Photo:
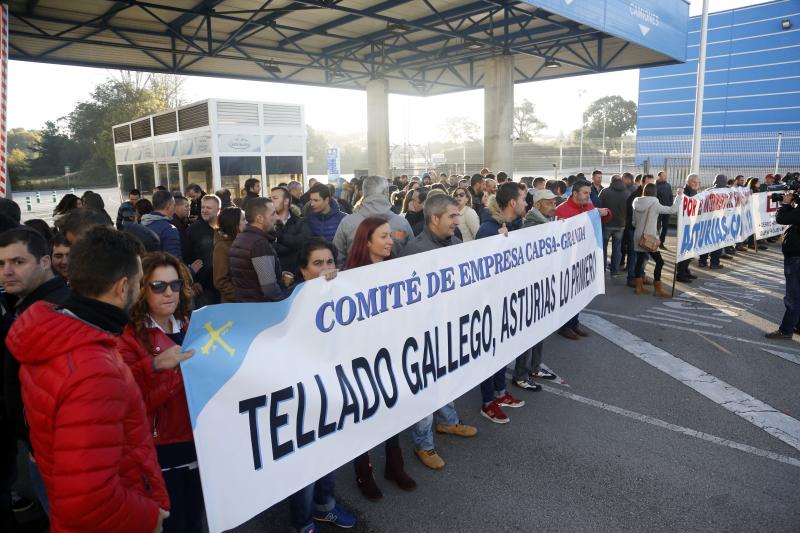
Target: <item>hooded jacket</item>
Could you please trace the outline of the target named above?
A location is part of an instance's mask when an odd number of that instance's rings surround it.
[[[339,226],[343,219],[348,216],[340,210],[338,202],[331,197],[329,202],[330,208],[327,214],[317,214],[310,210],[306,219],[306,223],[312,236],[318,236],[323,238],[329,242],[333,240]]]
[[[116,221],[116,228],[122,231],[124,222],[134,222],[136,213],[134,205],[129,201],[124,201],[120,206],[118,210]]]
[[[590,202],[584,205],[580,205],[576,204],[571,196],[568,200],[558,206],[555,213],[557,219],[566,219],[595,209],[595,206]],[[605,217],[601,217],[601,223],[606,224],[613,218],[613,213],[609,211],[609,212]]]
[[[39,301],[21,315],[9,332],[7,345],[21,364],[20,377],[31,441],[50,502],[51,531],[55,533],[102,532],[109,533],[152,532],[156,525],[160,508],[169,509],[169,500],[159,466],[141,395],[128,367],[117,352],[115,338],[111,333],[56,305]]]
[[[679,202],[675,201],[674,205],[668,206],[661,205],[657,197],[649,196],[640,196],[632,202],[634,233],[633,237],[634,249],[638,252],[644,252],[648,251],[639,246],[639,242],[643,234],[658,235],[658,228],[657,224],[659,215],[673,214],[678,212]]]
[[[535,226],[553,221],[553,218],[545,217],[536,207],[532,207],[528,212],[523,220],[523,228],[531,227]]]
[[[181,239],[178,231],[169,218],[159,212],[155,211],[141,216],[141,224],[152,231],[159,237],[160,245],[160,250],[171,254],[182,261]]]
[[[487,208],[488,216],[485,217],[476,234],[476,239],[480,239],[497,235],[504,223],[508,231],[516,230],[522,228],[522,218],[518,218],[511,222],[506,222],[503,214],[494,196],[490,198]]]
[[[147,252],[160,251],[161,249],[161,242],[157,234],[150,229],[138,223],[132,222],[122,222],[122,231],[123,231],[138,238],[144,246]]]
[[[781,205],[776,214],[776,223],[787,225],[783,235],[782,250],[785,257],[795,257],[800,256],[800,207],[793,207],[790,205]]]
[[[358,225],[368,216],[383,216],[389,221],[394,243],[393,253],[398,256],[400,251],[408,242],[413,235],[412,228],[405,218],[392,212],[389,198],[381,194],[363,197],[360,208],[352,214],[344,217],[339,226],[333,239],[333,243],[337,249],[337,266],[342,268],[346,261]]]
[[[627,214],[627,200],[630,194],[629,190],[625,186],[623,180],[612,180],[610,186],[602,190],[599,195],[599,202],[598,207],[603,207],[609,209],[612,215],[610,221],[605,225],[610,228],[624,228]]]

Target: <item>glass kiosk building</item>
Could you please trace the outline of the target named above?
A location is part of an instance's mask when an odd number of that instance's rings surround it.
[[[282,182],[297,180],[305,185],[306,167],[306,135],[303,109],[301,105],[210,99],[113,126],[113,135],[118,183],[123,198],[134,187],[149,196],[158,184],[172,191],[184,191],[187,185],[195,183],[208,193],[227,187],[234,198],[241,197],[246,179],[259,178],[264,192]]]

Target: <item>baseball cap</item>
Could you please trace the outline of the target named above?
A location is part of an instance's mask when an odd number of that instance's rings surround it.
[[[533,195],[533,202],[535,203],[539,201],[544,200],[556,199],[557,197],[553,192],[547,189],[542,189],[536,191]]]

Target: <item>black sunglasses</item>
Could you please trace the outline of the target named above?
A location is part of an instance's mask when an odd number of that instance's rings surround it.
[[[168,286],[173,293],[177,293],[182,289],[183,285],[183,280],[175,280],[170,282],[160,281],[154,281],[149,283],[149,286],[153,293],[157,294],[161,294],[165,292]]]
[[[464,193],[456,193],[455,192],[454,197],[464,197],[467,195]]]

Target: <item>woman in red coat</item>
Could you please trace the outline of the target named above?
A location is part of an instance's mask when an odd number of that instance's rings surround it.
[[[181,352],[181,347],[191,311],[191,280],[188,270],[173,256],[164,252],[153,252],[144,256],[142,264],[143,273],[140,293],[130,312],[131,321],[119,339],[119,351],[128,365],[142,393],[160,465],[172,506],[169,517],[164,523],[164,532],[202,532],[203,498],[185,391],[179,366],[180,362],[191,356],[191,352]]]

